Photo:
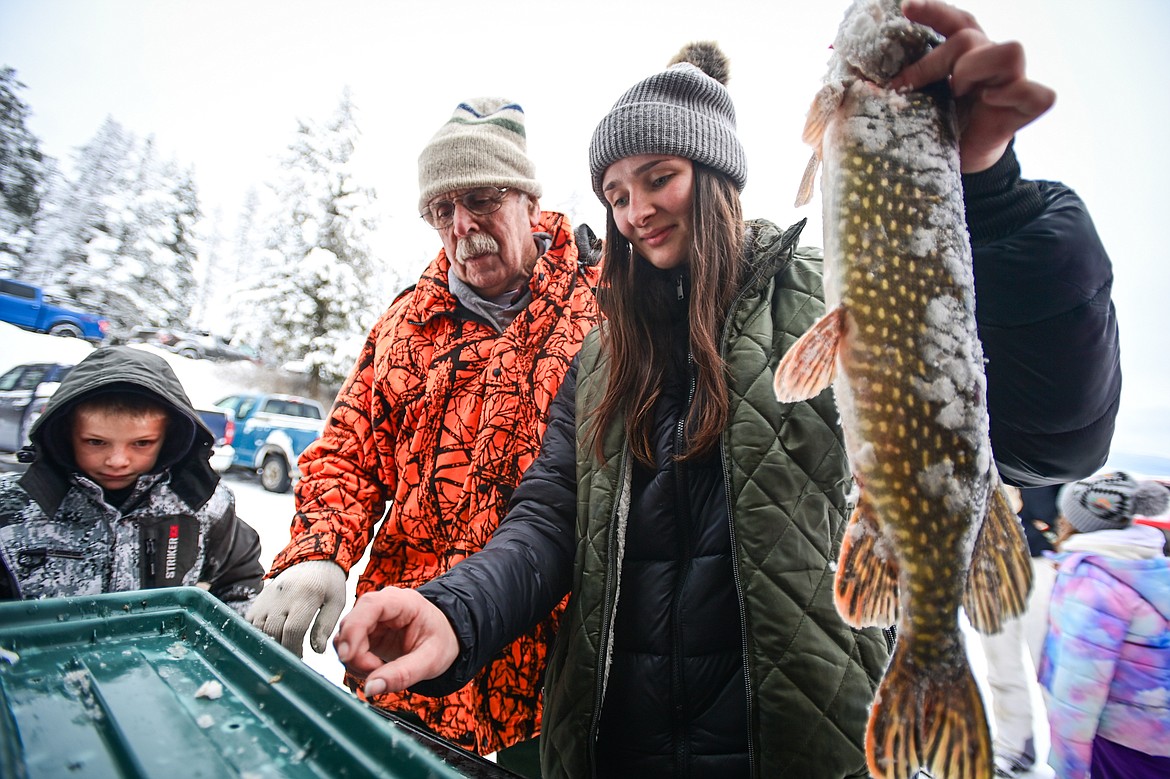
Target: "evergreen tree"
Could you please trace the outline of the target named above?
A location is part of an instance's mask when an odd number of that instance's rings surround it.
[[[279,207],[270,221],[264,266],[268,271],[263,284],[254,289],[262,316],[254,324],[253,341],[274,361],[302,360],[310,374],[310,392],[315,394],[321,381],[342,381],[355,359],[366,334],[385,304],[383,274],[373,267],[367,241],[374,227],[373,190],[360,184],[353,158],[359,134],[350,97],[347,89],[334,116],[323,125],[302,121],[282,163],[282,175],[274,189]]]
[[[139,324],[165,325],[186,323],[195,300],[196,223],[200,215],[197,194],[189,171],[182,170],[175,162],[159,160],[153,139],[141,141],[109,117],[91,141],[79,149],[73,175],[54,189],[52,200],[30,252],[30,266],[45,286],[71,296],[108,317],[117,333]]]
[[[4,66],[0,71],[0,274],[19,275],[23,272],[23,259],[34,230],[42,198],[51,173],[49,162],[40,150],[39,140],[26,126],[31,111],[16,93],[25,86],[16,78],[16,70]]]

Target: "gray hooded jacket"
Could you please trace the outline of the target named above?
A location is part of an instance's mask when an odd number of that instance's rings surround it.
[[[264,572],[259,560],[260,544],[256,531],[236,517],[234,496],[209,465],[213,437],[198,416],[172,369],[161,356],[125,347],[100,347],[73,369],[29,434],[35,458],[25,473],[0,476],[0,599],[26,599],[129,591],[138,589],[199,584],[242,613],[254,598]],[[72,408],[89,397],[114,392],[140,393],[163,403],[171,411],[165,441],[154,470],[139,477],[129,493],[113,503],[102,487],[76,469],[70,438]]]

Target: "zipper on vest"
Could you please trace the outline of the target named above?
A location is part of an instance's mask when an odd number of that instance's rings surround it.
[[[726,504],[732,556],[732,568],[740,619],[741,641],[741,655],[744,668],[745,696],[749,726],[747,732],[747,748],[749,763],[749,776],[758,777],[757,758],[754,743],[754,736],[750,723],[754,721],[752,715],[754,707],[751,668],[748,651],[749,641],[742,579],[738,563],[739,556],[735,523],[735,512],[731,496],[732,489],[726,440],[726,436],[721,436],[719,445],[722,476],[724,483],[724,496]],[[720,342],[721,357],[726,361],[727,357],[726,348],[732,320],[737,309],[746,294],[746,285],[737,294],[729,307],[724,321]]]
[[[605,686],[610,662],[609,649],[616,596],[614,590],[616,583],[615,561],[618,553],[618,528],[623,492],[629,489],[628,476],[630,452],[628,442],[623,446],[618,469],[619,489],[614,501],[610,522],[611,528],[608,541],[608,557],[600,637],[598,643],[597,673],[595,686],[593,710],[587,736],[587,749],[590,775],[596,777],[597,762],[596,747]]]

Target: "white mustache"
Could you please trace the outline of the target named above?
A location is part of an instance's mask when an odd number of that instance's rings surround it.
[[[466,237],[458,240],[455,259],[460,262],[464,262],[472,258],[489,254],[497,254],[499,250],[499,244],[492,236],[482,233],[472,233]]]

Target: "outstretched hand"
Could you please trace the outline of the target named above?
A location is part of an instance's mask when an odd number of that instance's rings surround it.
[[[454,631],[443,612],[414,590],[389,587],[362,595],[341,624],[333,643],[337,654],[349,672],[365,680],[363,691],[367,697],[390,691],[402,691],[419,682],[438,677],[453,664],[459,653],[459,643]]]
[[[945,42],[917,62],[905,68],[889,86],[898,89],[914,89],[949,77],[952,90],[957,102],[961,129],[960,164],[963,173],[975,173],[989,168],[999,160],[1016,132],[1046,112],[1055,102],[1054,90],[1026,78],[1024,49],[1018,42],[992,43],[970,13],[936,0],[905,0],[902,5],[903,14],[912,21],[931,27],[946,38]]]

